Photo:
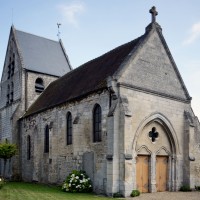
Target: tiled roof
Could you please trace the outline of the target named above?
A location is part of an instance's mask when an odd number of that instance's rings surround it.
[[[107,78],[115,73],[119,67],[129,54],[139,42],[142,37],[140,37],[130,42],[118,47],[103,55],[93,60],[88,62],[81,66],[73,70],[62,77],[51,83],[35,102],[28,110],[24,116],[27,116],[32,114],[37,113],[60,104],[76,99],[80,98],[98,90],[103,89],[107,87],[107,81],[106,83]]]
[[[61,41],[55,41],[34,35],[27,33],[14,29],[20,52],[23,60],[24,66],[25,69],[33,71],[39,72],[56,76],[61,76],[70,71],[70,67],[68,59],[66,55],[62,46]]]

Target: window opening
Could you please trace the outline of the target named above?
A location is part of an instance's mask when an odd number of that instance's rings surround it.
[[[31,138],[29,134],[27,137],[27,160],[30,160],[31,158]]]
[[[15,54],[13,52],[13,59],[11,65],[11,73],[10,71],[12,77],[14,75],[15,63]]]
[[[94,109],[93,116],[93,142],[100,142],[101,140],[101,107],[98,105],[96,105]]]
[[[44,153],[48,153],[49,151],[49,127],[47,124],[45,128],[45,132],[44,145]]]
[[[42,79],[41,78],[37,78],[35,82],[35,92],[36,92],[40,93],[44,91],[44,84]]]
[[[67,114],[67,145],[73,144],[72,143],[72,116],[70,112]]]
[[[6,104],[9,104],[10,102],[10,86],[8,84],[7,91],[7,100]]]
[[[12,81],[11,85],[11,89],[10,98],[10,102],[13,102],[14,88],[14,83]]]

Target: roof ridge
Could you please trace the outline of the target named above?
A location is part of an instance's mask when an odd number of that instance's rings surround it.
[[[44,39],[54,42],[58,43],[60,42],[52,39],[46,38],[43,36],[36,35],[31,33],[20,30],[19,30],[15,28],[15,31],[22,32],[22,33],[30,35]]]
[[[41,109],[45,110],[68,101],[80,98],[82,96],[107,87],[107,80],[106,82],[107,77],[112,76],[127,56],[132,50],[137,43],[143,35],[130,41],[115,48],[103,54],[102,55],[91,60],[70,71],[56,80],[51,83],[39,97],[31,106],[24,115],[25,117],[38,112],[41,112]],[[62,91],[63,87],[65,90],[64,94]]]
[[[126,45],[136,41],[136,40],[140,39],[143,35],[141,35],[141,36],[135,39],[128,42],[126,42],[126,43],[114,48],[115,49],[112,49],[105,53],[91,60],[87,61],[87,62],[82,64],[76,68],[70,71],[62,76],[58,79],[56,81],[62,78],[63,77],[64,77],[74,72],[75,71],[82,69],[83,67],[87,67],[87,65],[97,60],[102,58],[104,56],[110,54],[108,53],[112,53],[116,51]]]
[[[106,55],[110,53],[114,53],[112,52],[116,51],[126,45],[136,41],[137,40],[141,37],[143,36],[141,36],[135,39],[125,43],[119,46],[114,48],[115,49],[112,49],[105,53],[87,62],[79,66],[78,68],[83,66],[89,64],[89,63],[101,58]]]

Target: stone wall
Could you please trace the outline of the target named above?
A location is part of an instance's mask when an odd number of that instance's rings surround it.
[[[9,39],[7,53],[5,59],[4,67],[2,75],[1,84],[1,90],[0,113],[0,128],[1,126],[0,135],[0,141],[4,141],[7,139],[9,142],[14,143],[19,145],[18,134],[18,127],[19,129],[17,122],[19,118],[22,114],[22,111],[20,109],[20,105],[22,93],[22,68],[20,59],[16,46],[16,44],[13,38],[13,35],[11,34]],[[18,154],[16,157],[12,159],[12,161],[7,163],[6,170],[6,176],[9,177],[13,176],[13,174],[18,174],[19,176],[19,163]],[[13,74],[10,70],[10,75],[8,78],[9,67],[8,67],[14,60],[14,72]],[[3,162],[0,163],[0,164],[0,174],[2,171]],[[10,100],[8,103],[8,99],[7,95],[9,94]],[[11,92],[13,92],[13,99],[11,97]],[[9,93],[8,91],[8,86],[10,89]],[[14,100],[11,103],[11,99]],[[17,115],[17,120],[16,118]],[[14,161],[14,166],[13,164]]]
[[[14,38],[13,34],[11,33],[8,43],[8,47],[3,70],[1,82],[1,87],[0,116],[0,141],[4,141],[6,138],[10,142],[16,144],[20,147],[19,139],[20,129],[18,122],[19,118],[23,115],[28,106],[29,106],[35,101],[39,94],[35,92],[35,80],[39,77],[43,79],[45,88],[53,81],[57,79],[57,77],[31,72],[27,72],[23,67],[23,61],[20,57]],[[19,177],[20,172],[19,161],[19,155],[16,155],[8,165],[6,174],[10,177],[14,175]],[[14,73],[8,78],[9,65],[14,59]],[[7,95],[9,94],[11,98],[11,92],[13,92],[13,101],[8,103],[7,102],[8,100]],[[8,84],[10,88],[10,90],[8,93]],[[3,164],[0,161],[0,165]],[[0,166],[0,170],[2,167]]]
[[[84,169],[92,176],[91,178],[94,184],[93,186],[95,190],[100,193],[104,192],[106,176],[106,163],[107,141],[107,117],[109,106],[109,96],[106,90],[99,94],[91,95],[84,99],[79,101],[60,106],[32,116],[22,120],[21,124],[22,124],[21,146],[22,146],[21,152],[22,156],[22,178],[26,181],[36,181],[48,183],[62,183],[68,174],[74,169]],[[96,104],[100,104],[102,111],[102,141],[97,143],[93,143],[93,109]],[[73,123],[73,145],[66,145],[66,117],[68,112],[71,112]],[[44,153],[44,131],[47,124],[50,126],[50,148],[49,153]],[[31,159],[27,161],[27,136],[30,135],[32,144]],[[92,158],[86,166],[88,154],[93,154]],[[93,177],[92,175],[93,170]]]
[[[188,164],[188,168],[187,172],[189,176],[188,179],[189,179],[188,182],[191,188],[195,188],[195,186],[200,186],[200,124],[198,118],[191,115],[191,117],[192,121],[188,120],[187,118],[186,123],[187,124],[188,124],[187,134],[189,143],[188,144],[188,150],[189,148],[188,157],[190,162]]]
[[[10,142],[14,142],[12,136],[12,117],[16,110],[19,104],[21,96],[22,91],[21,88],[21,75],[22,77],[21,69],[22,69],[19,55],[17,49],[16,44],[14,41],[12,33],[9,39],[7,53],[5,59],[4,67],[2,75],[1,84],[1,94],[0,109],[1,119],[0,124],[1,122],[1,135],[0,140],[8,139]],[[12,74],[10,70],[11,75],[8,77],[9,72],[8,74],[9,69],[8,67],[14,60],[14,73]],[[7,102],[8,98],[7,99],[8,92],[11,100],[11,92],[13,92],[13,102]],[[8,87],[10,88],[9,93],[8,91]],[[14,53],[14,58],[13,56]]]
[[[168,190],[178,190],[181,185],[185,184],[185,179],[188,184],[190,179],[185,177],[184,173],[190,171],[190,162],[188,156],[190,151],[190,147],[188,144],[187,131],[185,125],[185,112],[188,112],[194,118],[190,103],[190,98],[181,77],[162,36],[155,30],[153,30],[140,47],[130,55],[128,60],[123,63],[118,79],[119,95],[121,99],[121,104],[119,112],[124,115],[124,117],[120,116],[119,124],[122,124],[119,128],[120,132],[124,133],[123,142],[120,149],[120,190],[126,195],[130,194],[132,187],[136,188],[136,181],[134,177],[136,177],[136,159],[139,148],[139,139],[149,122],[153,127],[153,122],[158,119],[161,120],[165,129],[165,135],[171,143],[170,145],[163,139],[163,147],[166,146],[166,151],[171,146],[170,154],[171,164],[170,176],[173,177],[168,184]],[[152,192],[156,191],[155,182],[155,160],[156,152],[151,152],[151,176],[150,191]],[[149,138],[148,135],[141,140],[140,145],[149,143]],[[133,161],[125,158],[133,155]],[[147,130],[147,134],[152,130]],[[151,119],[153,121],[147,121]],[[161,128],[159,131],[162,132]]]
[[[181,185],[183,185],[184,173],[184,168],[185,162],[189,163],[188,155],[186,158],[185,152],[185,148],[189,149],[185,145],[185,139],[184,135],[186,134],[185,129],[185,120],[184,111],[192,113],[191,107],[190,103],[186,103],[147,93],[143,92],[135,91],[134,89],[120,86],[120,93],[127,97],[127,108],[133,116],[126,116],[123,107],[121,107],[121,113],[124,113],[124,149],[121,149],[121,154],[131,154],[133,158],[132,162],[124,161],[121,159],[122,167],[124,163],[126,171],[121,183],[121,190],[123,190],[123,185],[126,185],[126,192],[127,194],[131,192],[132,187],[136,188],[136,180],[132,177],[136,177],[135,170],[136,158],[138,153],[138,149],[143,145],[148,145],[149,141],[151,144],[148,134],[150,130],[145,129],[150,122],[155,124],[160,118],[164,127],[160,130],[158,125],[158,130],[160,133],[160,137],[156,145],[156,146],[162,143],[161,146],[166,146],[166,150],[171,149],[169,142],[166,142],[166,139],[171,140],[170,137],[173,138],[174,142],[175,152],[171,152],[171,156],[176,164],[175,165],[176,176],[175,176],[169,190],[178,190]],[[164,135],[163,128],[171,127],[171,135]],[[123,166],[120,173],[123,174]],[[142,134],[146,133],[146,136]],[[130,176],[126,176],[127,173]]]

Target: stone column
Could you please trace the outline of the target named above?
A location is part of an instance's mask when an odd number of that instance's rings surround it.
[[[191,188],[194,188],[195,186],[195,178],[191,172],[192,172],[191,168],[192,168],[193,163],[192,163],[195,159],[194,155],[192,153],[195,143],[194,134],[194,120],[192,116],[189,112],[185,111],[184,113],[185,117],[185,121],[184,126],[185,124],[184,137],[184,172],[183,183],[186,184],[190,185]]]
[[[170,155],[168,158],[168,180],[167,187],[168,191],[172,191],[172,158]]]
[[[174,171],[175,175],[174,178],[175,184],[174,182],[175,187],[175,191],[178,191],[180,187],[181,185],[182,187],[183,175],[183,162],[184,164],[183,159],[184,158],[180,155],[177,155],[175,160],[174,163]]]
[[[125,154],[124,169],[124,178],[123,182],[124,190],[123,189],[122,193],[125,197],[130,196],[131,193],[133,189],[133,181],[134,183],[133,179],[135,178],[135,183],[136,181],[136,176],[133,175],[133,166],[132,155],[128,154]]]
[[[176,167],[175,169],[176,163],[176,159],[174,155],[172,155],[171,160],[171,191],[176,191],[176,176],[175,171]]]
[[[195,144],[195,139],[193,138],[195,138],[194,134],[195,134],[194,126],[191,124],[190,123],[189,132],[189,159],[188,157],[189,161],[189,172],[190,172],[189,176],[190,174],[189,179],[189,184],[191,188],[195,188],[195,175],[196,174],[192,173],[192,168],[194,168],[193,164],[194,165],[195,158],[193,154],[192,154],[194,147],[196,143]]]
[[[107,161],[107,190],[106,192],[108,196],[112,196],[114,193],[119,192],[119,146],[118,148],[119,142],[119,131],[118,126],[119,122],[118,117],[118,113],[119,112],[115,111],[115,115],[113,116],[108,117],[107,123],[108,137],[108,142],[107,157],[106,155]]]
[[[150,176],[150,192],[155,192],[157,191],[156,186],[156,154],[154,153],[152,153],[150,160],[150,173],[151,171]]]
[[[125,197],[130,196],[131,193],[134,187],[134,181],[136,182],[135,170],[136,166],[134,162],[135,162],[135,158],[133,161],[132,140],[132,133],[133,135],[132,128],[132,120],[131,116],[126,115],[122,106],[121,116],[120,131],[120,143],[119,147],[120,157],[120,193],[124,195]],[[136,188],[136,183],[135,186]]]
[[[132,173],[133,177],[133,189],[137,190],[135,189],[137,189],[136,178],[136,160],[137,154],[133,154],[133,158],[132,162],[133,166],[132,170],[134,171]]]

